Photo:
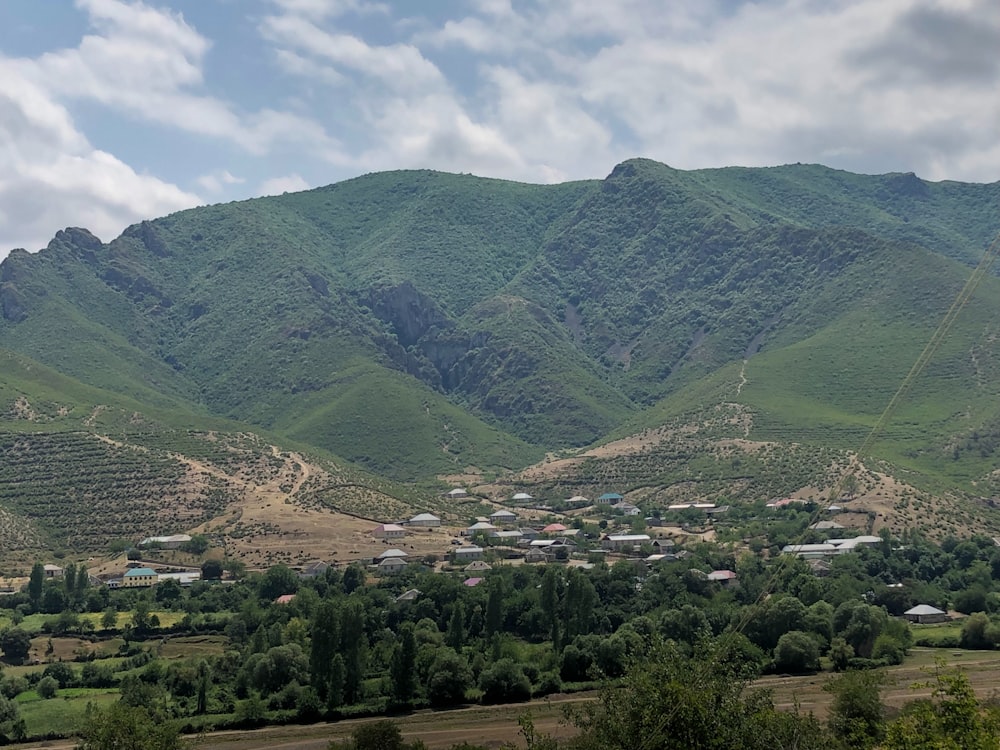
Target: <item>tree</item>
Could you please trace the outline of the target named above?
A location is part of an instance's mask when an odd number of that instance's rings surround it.
[[[406,746],[401,731],[395,722],[388,720],[381,720],[360,725],[352,734],[353,750],[405,750]]]
[[[44,676],[39,682],[36,687],[39,696],[44,699],[50,699],[56,696],[59,685],[56,679],[50,676]]]
[[[416,686],[416,644],[412,623],[407,622],[401,626],[399,634],[399,643],[394,651],[390,667],[390,676],[392,684],[392,694],[395,701],[401,704],[408,704],[413,697]]]
[[[856,656],[853,648],[843,637],[836,637],[832,639],[829,654],[831,660],[835,671],[841,672],[847,669],[850,660]]]
[[[491,637],[502,630],[503,624],[503,578],[496,577],[490,581],[486,610],[485,621],[486,636]]]
[[[932,688],[932,699],[914,701],[904,706],[901,716],[886,727],[885,738],[880,747],[886,750],[898,750],[952,748],[966,750],[997,750],[1000,746],[1000,721],[995,711],[986,710],[978,701],[966,676],[960,673],[943,671],[941,664],[928,686]]]
[[[103,629],[108,630],[114,629],[117,625],[118,615],[117,611],[114,607],[110,607],[103,612],[101,620],[101,625]]]
[[[271,601],[283,595],[295,593],[298,589],[299,579],[295,572],[285,565],[279,564],[268,569],[261,579],[259,587],[259,594],[262,599]]]
[[[531,696],[531,683],[525,675],[523,669],[511,659],[505,658],[497,661],[480,675],[479,686],[483,693],[482,702],[488,704],[503,703],[529,700]]]
[[[343,589],[346,594],[350,594],[365,584],[365,573],[362,567],[357,564],[350,564],[344,571],[342,583]]]
[[[975,649],[993,649],[1000,641],[1000,629],[990,621],[989,617],[983,612],[977,612],[966,618],[962,626],[960,644],[962,648]]]
[[[202,580],[218,580],[222,578],[224,571],[224,567],[222,561],[217,559],[211,559],[203,562],[201,568]]]
[[[13,662],[22,662],[28,657],[31,645],[31,638],[29,634],[20,628],[9,628],[0,634],[0,646],[6,658]]]
[[[781,671],[796,672],[803,672],[816,671],[819,666],[819,651],[817,643],[811,635],[802,631],[790,631],[779,638],[775,651],[775,668]]]
[[[427,694],[432,705],[439,706],[446,706],[464,702],[466,690],[472,685],[472,674],[465,660],[452,650],[447,648],[442,648],[434,660],[428,673]]]
[[[40,562],[35,562],[31,570],[27,590],[29,601],[33,610],[38,611],[44,587],[45,575],[44,565]]]
[[[576,722],[582,733],[574,745],[583,750],[633,750],[637,748],[672,750],[739,748],[747,750],[773,750],[777,747],[821,747],[822,729],[813,717],[776,709],[767,690],[749,688],[748,679],[735,673],[709,649],[687,658],[675,643],[654,644],[648,658],[631,669],[618,688],[604,690],[598,707],[578,715]]]
[[[456,600],[453,605],[452,614],[446,635],[446,643],[451,647],[457,651],[461,651],[465,638],[464,613],[464,609],[460,600]]]
[[[20,717],[18,704],[4,695],[0,695],[0,741],[22,741],[26,738],[27,734],[25,721]]]
[[[333,659],[340,646],[339,614],[333,601],[324,600],[314,614],[311,636],[310,665],[311,681],[322,701],[327,701],[329,696],[330,680],[333,664]]]
[[[80,741],[77,746],[78,750],[179,750],[187,745],[181,741],[177,727],[172,722],[158,722],[145,707],[128,706],[120,701],[100,710],[89,705],[79,732]]]
[[[826,683],[823,689],[833,695],[828,723],[833,734],[849,748],[870,748],[880,741],[884,734],[884,707],[881,701],[880,691],[885,682],[885,673],[873,670],[850,671]]]
[[[345,670],[344,689],[344,699],[346,703],[354,703],[361,698],[367,640],[364,625],[364,610],[360,601],[352,601],[342,609],[341,630],[341,651],[343,658]]]

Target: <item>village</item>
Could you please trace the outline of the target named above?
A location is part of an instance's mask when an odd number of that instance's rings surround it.
[[[689,553],[690,543],[715,543],[720,520],[733,509],[713,503],[671,504],[648,515],[617,492],[607,492],[593,500],[577,495],[560,502],[558,510],[524,492],[517,492],[488,515],[480,516],[464,528],[429,512],[377,523],[364,533],[371,550],[334,551],[329,560],[317,559],[293,567],[300,579],[322,576],[328,568],[359,564],[377,578],[401,575],[412,569],[460,574],[465,586],[474,587],[483,582],[485,573],[498,565],[561,565],[589,570],[599,564],[627,561],[635,566],[637,580],[641,580],[659,564],[683,560]],[[202,579],[233,583],[218,561],[210,559],[200,565],[179,563],[169,552],[191,548],[193,536],[182,533],[141,539],[123,561],[91,572],[92,583],[112,588],[146,588],[171,580],[184,587]],[[809,540],[782,545],[779,553],[799,557],[818,578],[830,574],[832,558],[885,542],[882,536],[853,533],[862,530],[830,519],[848,511],[840,505],[830,505],[821,511],[827,518],[808,525]],[[739,575],[731,569],[697,570],[692,572],[726,589],[739,587]],[[937,622],[950,617],[947,613],[929,605],[919,605],[905,615],[915,622]],[[806,506],[799,498],[784,498],[764,503],[764,512],[780,517],[782,511]],[[471,497],[466,489],[457,486],[443,494],[458,503]],[[63,569],[51,563],[44,566],[46,578],[60,577]],[[827,533],[839,533],[845,536],[823,538]]]

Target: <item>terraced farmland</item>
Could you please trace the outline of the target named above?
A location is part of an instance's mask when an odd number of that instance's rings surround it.
[[[83,432],[37,434],[0,432],[0,504],[9,518],[0,527],[0,542],[9,550],[28,549],[50,545],[71,550],[97,550],[116,538],[132,539],[150,533],[188,528],[220,512],[231,499],[226,480],[210,475],[197,476],[190,466],[163,450],[117,442]]]

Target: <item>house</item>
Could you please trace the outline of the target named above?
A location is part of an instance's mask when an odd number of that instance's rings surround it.
[[[372,531],[372,535],[377,539],[388,540],[404,538],[406,534],[406,529],[400,525],[392,523],[386,523],[378,526]]]
[[[654,553],[668,554],[672,552],[675,546],[673,539],[657,539],[652,541],[651,547],[652,546]]]
[[[191,536],[186,534],[175,534],[177,535],[148,537],[139,542],[139,547],[146,547],[155,546],[164,549],[177,549],[192,540]]]
[[[146,587],[155,585],[158,581],[158,574],[150,568],[146,567],[140,567],[127,570],[122,579],[122,588],[139,587]]]
[[[836,546],[828,543],[820,544],[798,544],[786,545],[781,549],[782,554],[793,554],[799,557],[807,560],[833,556],[838,554]]]
[[[848,538],[826,539],[826,543],[836,546],[839,554],[842,554],[854,551],[859,546],[875,546],[881,544],[883,541],[881,537],[870,535],[861,535],[856,537]]]
[[[489,522],[481,521],[472,525],[460,533],[464,536],[473,536],[477,534],[484,534],[487,536],[491,536],[498,528]]]
[[[552,558],[552,556],[546,552],[545,548],[539,547],[532,547],[527,550],[524,557],[525,563],[544,563],[549,562]]]
[[[804,500],[796,498],[786,498],[770,502],[765,505],[766,508],[775,509],[784,508],[796,503],[801,504],[805,502]]]
[[[463,569],[466,572],[482,572],[492,570],[492,566],[488,563],[482,560],[475,560]]]
[[[723,588],[735,588],[738,584],[738,578],[736,572],[729,570],[716,570],[708,573],[708,580],[720,583]]]
[[[457,547],[453,553],[455,562],[469,562],[482,559],[484,552],[483,548],[472,545],[474,546]]]
[[[812,558],[805,561],[812,573],[818,577],[825,577],[831,572],[832,568],[831,564],[827,561],[823,559]]]
[[[445,494],[446,496],[453,499],[457,499],[464,498],[468,496],[468,492],[463,488],[454,488],[446,493]]]
[[[191,586],[193,583],[201,580],[201,572],[198,570],[190,570],[188,571],[168,572],[158,574],[158,582],[162,582],[166,580],[175,580],[183,587]]]
[[[306,565],[299,573],[299,577],[305,579],[315,578],[324,574],[330,565],[324,561],[320,560],[316,560]]]
[[[521,533],[523,539],[529,540],[538,538],[539,534],[538,530],[528,527],[523,527],[519,529]]]
[[[377,572],[380,574],[395,574],[404,570],[407,566],[407,560],[403,557],[391,557],[382,559],[377,566]]]
[[[415,516],[408,521],[408,525],[416,527],[429,528],[437,528],[441,526],[441,519],[430,513],[422,513]]]
[[[598,497],[597,502],[604,505],[611,505],[620,502],[624,499],[623,496],[617,493],[605,493]]]
[[[46,564],[43,566],[45,578],[61,578],[64,572],[63,568],[57,565],[51,564]]]
[[[500,509],[490,515],[489,518],[490,522],[498,526],[511,525],[515,523],[517,519],[517,515],[512,511],[505,509]]]
[[[947,613],[935,607],[925,604],[921,604],[910,609],[903,613],[904,617],[911,622],[920,624],[945,622],[951,619]]]
[[[512,501],[517,502],[528,502],[534,499],[530,494],[523,492],[517,492],[512,497]]]
[[[812,524],[807,527],[812,530],[826,530],[843,529],[846,527],[836,522],[827,520],[823,520]]]
[[[585,506],[590,504],[592,502],[584,496],[580,495],[576,495],[566,500],[565,502],[567,505],[578,506]]]
[[[480,577],[474,577],[466,579],[462,584],[469,587],[474,587],[480,584],[484,579]]]
[[[391,559],[400,559],[405,561],[408,555],[405,551],[394,548],[384,551],[374,558],[373,559],[373,564],[380,565],[384,560]]]
[[[524,534],[519,530],[515,529],[513,530],[504,530],[498,531],[493,534],[492,538],[496,544],[510,546],[515,545],[522,540]]]
[[[642,545],[650,543],[651,539],[648,534],[619,534],[617,535],[608,535],[601,540],[601,544],[604,549],[616,551],[634,551]]]
[[[413,588],[408,590],[394,599],[396,602],[413,601],[417,599],[422,593],[417,589]]]
[[[293,601],[295,597],[295,594],[286,594],[278,597],[274,600],[275,604],[287,605]]]
[[[638,507],[624,501],[620,501],[611,506],[613,510],[621,512],[627,516],[636,516],[640,515],[640,511]]]
[[[555,533],[560,533],[566,531],[568,527],[560,523],[551,523],[546,526],[542,529],[542,533],[552,534]]]

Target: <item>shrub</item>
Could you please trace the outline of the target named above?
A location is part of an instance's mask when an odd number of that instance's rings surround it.
[[[55,697],[59,686],[57,680],[50,676],[44,676],[39,682],[36,688],[39,695],[44,699],[50,699]]]

